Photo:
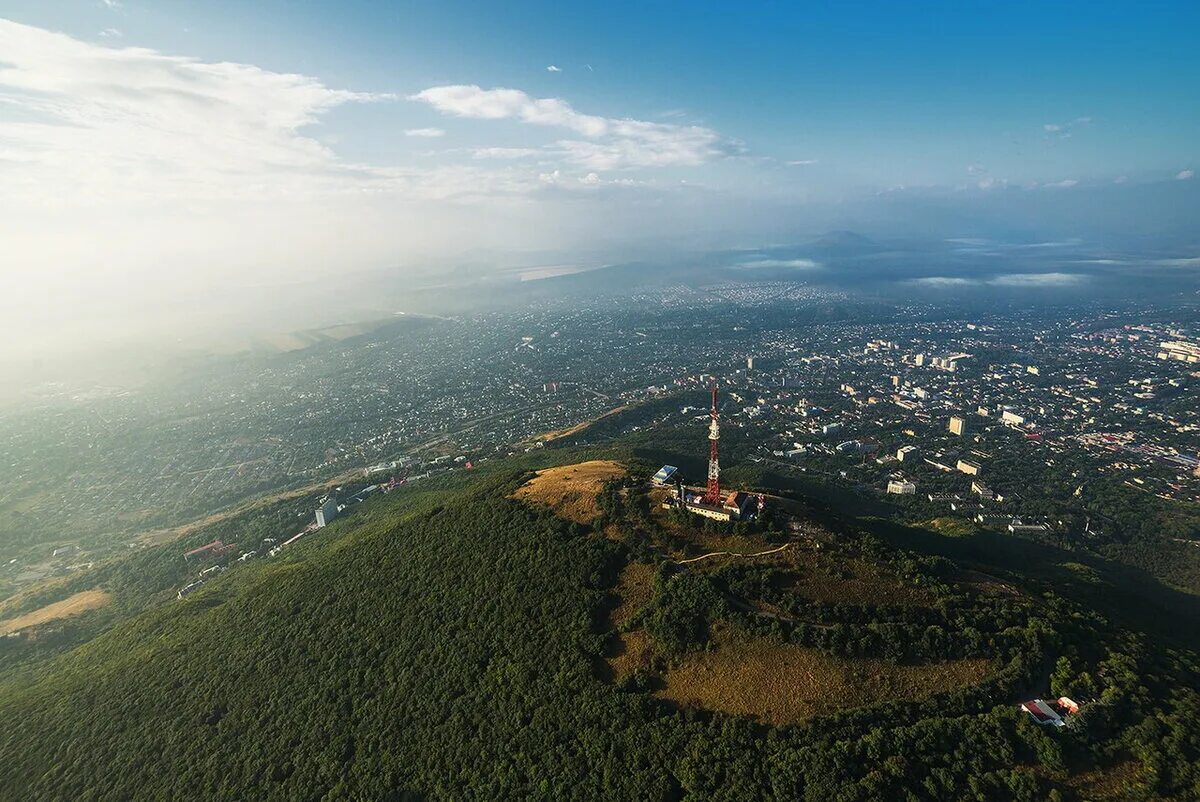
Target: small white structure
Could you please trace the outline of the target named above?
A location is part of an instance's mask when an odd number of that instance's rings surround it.
[[[1036,723],[1045,726],[1067,726],[1055,707],[1054,702],[1049,702],[1043,699],[1033,699],[1021,703],[1021,710],[1027,712]]]
[[[199,579],[184,586],[178,591],[177,598],[181,599],[198,589],[204,584],[204,580]]]
[[[678,470],[677,466],[668,465],[664,465],[651,477],[651,482],[656,486],[664,486],[672,482],[674,477]]]
[[[338,515],[338,505],[336,499],[330,498],[315,512],[316,523],[317,527],[321,528],[329,524]]]
[[[1006,410],[1002,412],[1001,421],[1005,424],[1012,426],[1019,426],[1025,423],[1025,417],[1010,411]]]
[[[962,473],[973,476],[981,473],[982,467],[979,463],[969,460],[959,459],[956,465],[957,470]]]

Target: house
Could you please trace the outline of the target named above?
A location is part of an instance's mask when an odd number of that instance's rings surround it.
[[[995,497],[995,492],[979,481],[973,481],[971,485],[971,491],[985,500],[993,500]]]
[[[1073,714],[1078,713],[1080,709],[1080,705],[1068,697],[1063,696],[1058,698],[1057,705],[1059,708],[1064,710],[1068,713]]]
[[[930,457],[926,457],[922,460],[927,464],[935,468],[944,472],[952,472],[953,468],[944,462],[941,461],[941,457],[932,458]]]
[[[1019,708],[1025,712],[1037,723],[1044,726],[1065,727],[1065,722],[1051,703],[1044,700],[1035,699],[1020,703]]]
[[[184,559],[189,561],[194,558],[201,557],[218,557],[235,548],[237,544],[224,544],[221,540],[217,539],[209,543],[184,553]]]

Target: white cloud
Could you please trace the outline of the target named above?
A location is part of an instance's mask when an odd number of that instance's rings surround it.
[[[562,72],[562,69],[556,65],[552,64],[546,67],[547,72],[557,73]]]
[[[805,159],[803,160],[795,160],[787,161],[786,164],[788,166],[806,166],[813,165],[818,163],[818,159]]]
[[[557,98],[534,98],[522,91],[508,88],[484,89],[475,85],[450,85],[429,88],[409,97],[414,100],[426,103],[445,114],[467,118],[489,120],[513,119],[533,125],[563,128],[582,136],[582,140],[566,139],[554,143],[546,149],[569,162],[590,170],[603,170],[680,165],[699,165],[738,151],[739,146],[706,127],[667,124],[624,118],[609,118],[577,112],[567,101]]]
[[[1189,180],[1193,178],[1195,173],[1190,169],[1186,169],[1179,172],[1175,177],[1178,180]]]
[[[362,169],[341,163],[325,144],[301,132],[339,104],[380,100],[387,96],[331,89],[311,77],[267,71],[253,65],[203,62],[136,47],[104,47],[15,22],[0,19],[0,104],[23,112],[0,123],[0,180],[7,196],[53,202],[104,202],[123,197],[203,197],[294,192],[301,183],[308,189],[361,178]]]
[[[436,138],[444,136],[446,132],[443,129],[434,127],[428,127],[424,128],[407,129],[404,133],[406,137],[429,138]]]
[[[532,148],[500,147],[475,148],[472,152],[473,157],[477,159],[507,159],[512,160],[530,158],[542,154],[540,150]]]
[[[1128,176],[1122,175],[1114,179],[1114,184],[1124,184],[1128,182]]]
[[[1048,272],[1046,273],[1025,273],[1003,274],[990,279],[987,283],[995,286],[1010,287],[1033,287],[1066,286],[1082,282],[1085,277],[1075,274],[1056,272]]]
[[[121,38],[124,34],[118,29],[109,27],[104,29],[99,32],[99,36],[102,38]]]
[[[337,153],[338,130],[323,127],[331,111],[347,104],[382,101],[392,96],[332,88],[317,78],[231,62],[212,63],[97,38],[93,42],[0,19],[0,272],[6,292],[0,293],[0,357],[79,348],[151,328],[151,309],[173,339],[186,326],[239,316],[238,325],[280,326],[227,307],[244,285],[289,286],[347,270],[399,265],[399,269],[431,270],[429,258],[470,249],[564,248],[696,226],[695,217],[667,204],[668,195],[699,197],[672,181],[666,188],[567,162],[559,146],[453,151],[460,163],[434,166],[352,162]],[[567,137],[616,148],[633,138],[655,157],[679,163],[672,147],[685,147],[695,130],[580,115],[562,102],[535,103],[526,113],[538,125],[566,121],[545,140]],[[608,193],[634,193],[637,203],[607,201]],[[52,306],[29,299],[54,298]]]
[[[1051,183],[1047,183],[1042,186],[1049,188],[1070,188],[1075,186],[1078,184],[1078,180],[1074,179],[1065,179],[1060,181]]]
[[[122,8],[122,3],[118,0],[101,0],[102,4],[109,9],[115,10]]]
[[[1092,124],[1092,117],[1082,116],[1069,121],[1061,123],[1048,123],[1043,125],[1043,130],[1049,134],[1057,134],[1063,138],[1069,138],[1073,129]]]
[[[912,279],[912,283],[924,286],[939,288],[950,288],[974,285],[979,283],[970,279],[959,277],[935,276],[931,276]]]
[[[605,179],[595,172],[590,172],[580,176],[575,176],[564,173],[560,170],[556,169],[550,172],[540,174],[538,178],[541,183],[548,186],[565,189],[587,189],[606,186],[617,187],[626,187],[643,186],[645,182],[627,178],[611,179]]]
[[[737,265],[738,268],[747,269],[778,268],[801,270],[808,270],[819,269],[822,265],[810,259],[797,258],[799,259],[765,259],[742,262]]]

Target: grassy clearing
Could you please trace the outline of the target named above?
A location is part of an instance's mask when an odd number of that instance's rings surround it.
[[[634,562],[629,564],[622,570],[615,591],[619,599],[619,603],[609,616],[614,627],[623,626],[644,606],[654,597],[655,569],[648,564]]]
[[[549,442],[579,434],[602,420],[621,413],[629,409],[630,405],[626,404],[617,407],[602,414],[565,429],[546,432],[530,440],[537,441]]]
[[[652,641],[649,635],[645,630],[640,629],[629,633],[622,633],[617,637],[613,651],[607,656],[606,660],[613,677],[619,680],[625,678],[637,669],[649,669],[654,652]]]
[[[1132,798],[1130,791],[1145,779],[1145,772],[1141,764],[1131,759],[1103,769],[1095,769],[1077,774],[1066,779],[1066,784],[1073,788],[1081,799],[1099,802],[1106,800],[1124,800]]]
[[[60,601],[52,603],[26,614],[5,620],[0,622],[0,635],[18,631],[52,621],[74,616],[103,606],[109,602],[111,598],[107,592],[99,589],[94,589],[77,593]]]
[[[7,617],[24,605],[33,596],[66,584],[72,580],[78,573],[46,578],[26,585],[20,590],[0,602],[0,617]]]
[[[962,518],[952,517],[938,517],[918,525],[926,529],[948,537],[969,537],[982,530],[973,522]]]
[[[548,506],[560,517],[581,524],[591,523],[601,513],[596,498],[608,480],[622,476],[626,473],[625,467],[612,460],[594,460],[571,465],[561,466],[538,471],[535,477],[516,490],[514,498]]]
[[[689,656],[665,674],[665,686],[655,694],[684,708],[698,708],[754,717],[776,725],[796,722],[839,709],[862,707],[887,701],[919,699],[943,691],[969,686],[983,680],[991,668],[991,661],[984,659],[966,659],[919,665],[898,665],[879,660],[832,657],[812,649],[747,636],[726,628],[714,629],[714,649]]]
[[[977,571],[964,569],[959,571],[955,576],[956,581],[985,593],[1002,595],[1019,596],[1024,595],[1020,590],[992,575]]]
[[[846,558],[823,552],[794,550],[787,553],[789,561],[795,571],[795,582],[790,589],[798,595],[819,602],[869,605],[930,606],[934,599],[925,591],[880,568],[871,562],[856,558]]]

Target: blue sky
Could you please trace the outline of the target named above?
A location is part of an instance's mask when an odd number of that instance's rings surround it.
[[[406,96],[440,83],[519,88],[534,97],[561,97],[581,112],[612,117],[696,122],[743,143],[748,158],[817,162],[808,170],[773,171],[746,160],[704,172],[739,189],[797,183],[816,195],[901,185],[951,185],[984,176],[1011,182],[1053,182],[1136,174],[1165,175],[1195,166],[1200,130],[1200,54],[1194,38],[1200,27],[1200,3],[835,3],[759,4],[550,3],[184,2],[124,0],[115,8],[89,0],[84,2],[0,3],[2,15],[93,41],[107,28],[122,33],[99,41],[313,76],[329,87]],[[383,104],[342,106],[324,118],[317,134],[336,140],[339,155],[352,160],[397,161],[430,151],[430,143],[396,138],[399,127],[439,127],[447,132],[436,147],[523,146],[530,132],[445,118],[436,112],[402,100]],[[1080,121],[1060,133],[1043,127]]]
[[[418,269],[465,253],[551,252],[599,260],[653,246],[753,246],[803,237],[829,225],[868,220],[919,235],[977,237],[984,217],[1030,236],[1087,236],[1083,222],[1111,231],[1128,207],[1143,218],[1129,233],[1196,207],[1200,150],[1200,3],[573,3],[179,2],[175,0],[0,0],[0,229],[10,287],[55,291],[63,303],[93,304],[98,292],[147,300],[246,282],[265,283],[389,266]],[[11,299],[0,311],[11,316],[28,311]]]

